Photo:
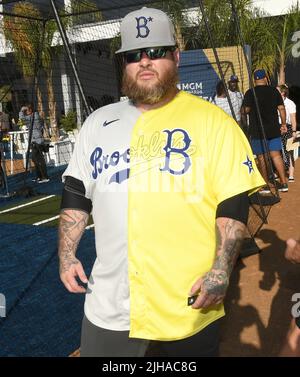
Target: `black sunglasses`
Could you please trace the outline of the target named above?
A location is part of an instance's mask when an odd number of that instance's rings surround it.
[[[126,63],[135,63],[140,61],[142,57],[143,52],[145,52],[148,58],[152,60],[156,59],[165,58],[168,51],[172,52],[176,50],[176,46],[170,46],[168,47],[162,47],[148,48],[131,51],[125,52],[124,55],[124,59]]]

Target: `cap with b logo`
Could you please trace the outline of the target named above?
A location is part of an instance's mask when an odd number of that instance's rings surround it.
[[[151,47],[174,46],[176,45],[175,38],[175,32],[174,27],[169,17],[162,10],[144,7],[137,11],[134,11],[126,15],[122,21],[120,29],[122,44],[121,49],[115,52],[118,53],[134,50]]]

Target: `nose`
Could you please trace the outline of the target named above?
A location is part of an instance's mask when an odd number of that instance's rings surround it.
[[[151,60],[148,56],[144,50],[142,53],[142,54],[140,62],[140,65],[144,66],[148,66],[151,62]]]

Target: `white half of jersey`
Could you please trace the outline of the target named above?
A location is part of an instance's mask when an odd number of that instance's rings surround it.
[[[128,200],[126,172],[129,167],[127,151],[130,149],[131,132],[138,118],[142,114],[128,101],[124,101],[106,106],[96,111],[87,118],[80,132],[70,163],[63,176],[72,176],[83,181],[86,191],[86,196],[92,200],[93,204],[92,216],[94,220],[97,257],[95,261],[89,281],[85,303],[85,315],[95,326],[118,331],[129,330],[130,325],[129,316],[129,295],[127,247],[127,216]],[[93,172],[97,175],[96,179],[91,178]],[[96,158],[97,163],[93,165],[90,160],[95,161]],[[119,180],[118,184],[114,184],[113,180]]]

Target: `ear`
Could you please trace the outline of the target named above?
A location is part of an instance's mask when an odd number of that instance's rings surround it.
[[[177,67],[179,66],[180,58],[180,52],[178,48],[173,52],[174,59]]]

